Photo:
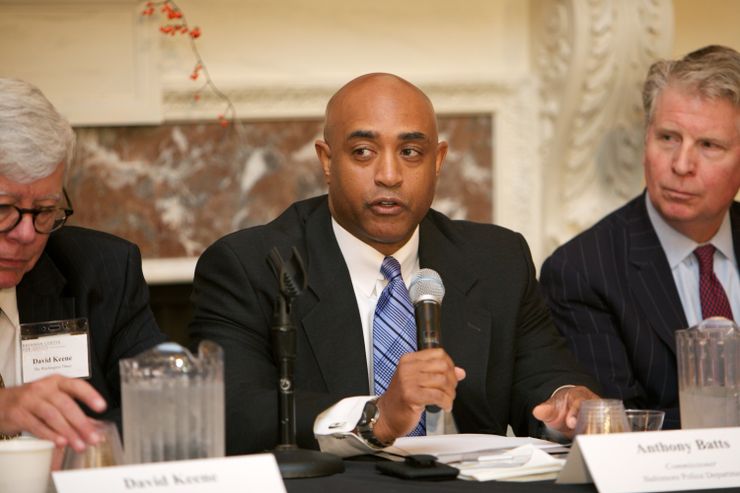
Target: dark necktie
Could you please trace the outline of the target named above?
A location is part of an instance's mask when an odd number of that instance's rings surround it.
[[[699,286],[702,314],[702,318],[706,319],[711,317],[720,316],[733,320],[733,317],[728,298],[713,269],[713,260],[715,248],[711,243],[694,249],[694,254],[697,258],[699,263]]]
[[[389,256],[384,259],[381,268],[381,273],[389,282],[379,297],[375,311],[373,325],[373,348],[374,390],[376,395],[381,395],[386,391],[395,372],[399,360],[402,355],[416,350],[416,328],[413,308],[407,290],[403,281],[399,262],[394,258]],[[423,412],[419,423],[409,436],[425,435],[425,416]]]

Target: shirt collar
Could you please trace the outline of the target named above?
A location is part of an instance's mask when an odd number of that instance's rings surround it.
[[[384,279],[380,269],[385,256],[374,248],[360,240],[345,229],[332,217],[332,228],[349,271],[353,286],[365,296],[371,296],[378,281]],[[391,255],[400,263],[403,279],[407,286],[418,263],[419,227],[417,226],[411,238],[398,250]]]
[[[645,198],[648,215],[672,270],[687,258],[700,244],[680,233],[667,223],[653,205],[647,192]],[[725,214],[725,215],[718,231],[707,243],[713,244],[717,250],[735,264],[735,260],[729,210]]]
[[[16,288],[14,285],[13,287],[0,289],[0,308],[6,315],[16,329],[19,329],[19,317],[16,293]]]

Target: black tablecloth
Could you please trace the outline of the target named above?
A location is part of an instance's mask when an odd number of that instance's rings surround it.
[[[326,477],[306,479],[293,479],[285,480],[286,490],[291,493],[385,493],[444,492],[455,493],[476,492],[503,493],[508,492],[531,493],[595,493],[596,489],[592,484],[586,485],[557,485],[550,481],[545,481],[522,483],[488,481],[490,482],[479,482],[458,480],[444,481],[426,481],[404,480],[375,472],[375,462],[345,461],[345,472],[340,474]]]
[[[288,493],[419,493],[434,492],[463,493],[470,492],[507,493],[598,493],[593,484],[579,485],[562,485],[549,481],[529,482],[523,483],[496,481],[480,482],[457,480],[435,482],[425,481],[404,480],[375,472],[375,462],[357,461],[344,461],[346,472],[331,476],[307,479],[289,479],[284,481]],[[702,493],[719,492],[739,492],[739,488],[716,490],[702,490]]]

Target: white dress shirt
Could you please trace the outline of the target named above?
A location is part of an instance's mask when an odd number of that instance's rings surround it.
[[[702,316],[699,286],[699,264],[693,252],[699,246],[710,243],[716,248],[713,263],[714,272],[728,297],[733,315],[736,321],[740,318],[740,276],[738,272],[738,265],[734,250],[729,209],[727,212],[716,235],[705,243],[699,244],[675,230],[663,219],[646,194],[645,198],[649,218],[666,255],[689,327],[693,326],[702,321]]]
[[[372,331],[375,308],[380,295],[388,283],[381,272],[381,266],[385,256],[344,229],[332,218],[332,227],[349,272],[351,281],[357,301],[362,326],[369,380],[369,389],[374,390],[373,365],[373,336]],[[412,278],[419,270],[418,249],[419,237],[418,226],[409,241],[392,255],[400,264],[402,276],[407,289]]]
[[[22,383],[21,377],[20,328],[19,318],[16,295],[16,287],[0,289],[0,309],[3,311],[0,314],[0,372],[7,387],[19,385]]]

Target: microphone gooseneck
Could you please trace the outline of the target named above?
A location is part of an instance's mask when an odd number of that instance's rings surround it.
[[[271,330],[271,341],[275,363],[278,373],[279,444],[272,452],[276,458],[281,475],[285,479],[323,476],[343,472],[345,467],[338,457],[327,453],[299,448],[296,443],[296,413],[294,387],[294,369],[296,357],[296,327],[292,320],[292,304],[295,298],[301,295],[308,288],[307,272],[298,250],[293,246],[289,260],[284,260],[276,246],[270,251],[267,260],[277,279],[279,288],[275,302]]]

